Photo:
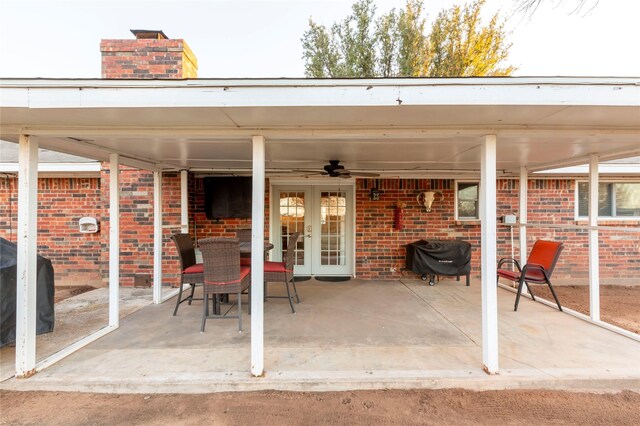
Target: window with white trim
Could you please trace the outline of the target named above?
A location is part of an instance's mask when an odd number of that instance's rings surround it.
[[[479,182],[470,182],[456,181],[456,203],[455,220],[475,220],[479,219]]]
[[[598,190],[598,218],[636,218],[640,217],[640,182],[600,182]],[[579,219],[588,217],[589,187],[589,182],[577,182],[577,200],[578,206],[577,211]]]

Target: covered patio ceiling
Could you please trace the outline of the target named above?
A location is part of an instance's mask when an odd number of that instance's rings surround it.
[[[534,170],[585,163],[589,154],[598,153],[602,160],[626,157],[640,154],[640,88],[638,79],[570,78],[476,78],[462,79],[306,80],[191,80],[169,81],[77,80],[0,80],[2,139],[17,142],[20,132],[37,136],[40,147],[106,161],[112,151],[120,153],[123,164],[156,170],[251,172],[251,136],[258,134],[266,136],[266,169],[272,175],[298,169],[320,169],[330,159],[340,159],[350,170],[379,172],[383,175],[407,175],[479,173],[480,165],[479,148],[485,134],[497,134],[497,174],[517,174],[521,166]]]

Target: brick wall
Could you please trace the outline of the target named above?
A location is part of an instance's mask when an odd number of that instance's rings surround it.
[[[122,167],[120,175],[120,230],[121,236],[120,245],[121,263],[120,276],[122,285],[133,285],[135,274],[145,274],[153,276],[153,192],[154,181],[152,172]],[[179,281],[179,258],[170,238],[171,234],[180,230],[180,174],[176,173],[164,173],[162,181],[163,227],[163,284],[176,285]],[[102,203],[105,217],[102,228],[102,251],[103,281],[108,282],[109,236],[109,164],[104,162],[101,173],[102,189]]]
[[[100,49],[102,56],[102,78],[113,79],[168,79],[197,78],[197,61],[195,56],[184,40],[180,39],[145,39],[121,40],[107,39],[100,42]]]
[[[101,242],[102,228],[97,234],[83,234],[79,232],[79,218],[84,217],[95,217],[101,225],[103,212],[101,208],[100,180],[96,178],[39,178],[38,183],[38,253],[52,261],[57,285],[78,285],[82,284],[99,285],[101,280]],[[16,242],[17,218],[17,177],[0,177],[0,237]]]
[[[356,182],[356,272],[358,277],[377,279],[396,279],[402,277],[417,278],[414,274],[400,271],[405,265],[405,244],[421,239],[464,239],[472,244],[472,275],[479,275],[480,253],[480,222],[454,221],[454,180],[400,179],[363,179]],[[603,283],[619,283],[640,284],[640,239],[638,233],[626,233],[618,231],[600,231],[600,277]],[[528,220],[530,224],[545,223],[575,226],[574,210],[575,180],[529,180]],[[529,250],[536,239],[550,239],[563,241],[565,247],[554,274],[559,282],[586,284],[588,279],[588,245],[587,232],[568,228],[555,229],[549,228],[528,228],[528,244]],[[497,181],[497,215],[518,214],[518,180],[507,179]],[[436,188],[444,193],[444,202],[434,202],[431,213],[427,213],[416,201],[416,195],[420,192]],[[512,257],[511,228],[499,224],[497,235],[499,257]],[[401,232],[393,229],[394,205],[399,201],[406,203],[404,211],[404,228]],[[519,258],[519,228],[513,228],[513,255]],[[371,201],[369,195],[370,189],[376,186],[383,191],[379,201]],[[638,226],[639,222],[600,222],[601,225]]]
[[[375,279],[393,279],[416,276],[410,273],[391,272],[391,267],[399,271],[404,267],[405,244],[424,238],[463,239],[472,243],[472,275],[479,275],[480,249],[480,227],[477,221],[467,222],[454,220],[454,181],[446,179],[357,179],[356,184],[356,270],[358,278]],[[100,179],[62,178],[39,179],[38,245],[40,254],[53,260],[57,285],[106,282],[108,270],[109,200],[109,169],[105,163]],[[135,274],[153,274],[153,173],[125,168],[121,174],[121,284],[132,286]],[[529,180],[529,224],[550,223],[558,225],[575,225],[574,214],[575,181],[569,179]],[[602,283],[637,283],[640,276],[640,236],[636,233],[601,230],[600,235],[600,270]],[[588,232],[568,228],[528,228],[528,248],[540,238],[564,241],[565,247],[555,272],[557,282],[588,283]],[[179,262],[176,251],[169,237],[180,229],[180,173],[165,173],[163,177],[163,267],[164,283],[174,285],[178,282]],[[203,180],[189,175],[189,217],[191,234],[200,238],[216,236],[234,236],[237,228],[250,227],[251,219],[228,219],[217,222],[205,218]],[[0,236],[15,241],[17,209],[17,178],[0,176]],[[518,215],[518,181],[513,179],[498,180],[497,191],[498,216],[511,213]],[[416,203],[416,193],[435,188],[444,192],[444,201],[434,203],[430,214]],[[498,257],[512,257],[511,228],[498,224]],[[99,234],[79,234],[78,219],[85,216],[97,217],[100,225]],[[394,204],[398,201],[405,202],[403,231],[393,229]],[[373,185],[384,191],[378,201],[371,201],[368,194]],[[513,229],[513,254],[519,258],[518,228]],[[269,198],[267,193],[265,200],[265,233],[268,240]],[[638,222],[600,222],[601,225],[640,226]]]

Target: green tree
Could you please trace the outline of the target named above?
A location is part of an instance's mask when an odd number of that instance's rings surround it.
[[[487,26],[480,26],[480,11],[486,0],[478,0],[462,8],[458,5],[440,13],[433,24],[430,39],[432,57],[429,67],[429,76],[502,76],[509,75],[515,70],[510,65],[501,69],[500,64],[507,59],[509,49],[512,44],[507,44],[505,38],[504,23],[499,21],[498,13],[494,15]]]
[[[330,31],[310,19],[309,28],[302,37],[305,74],[312,78],[437,76],[498,75],[508,75],[513,71],[513,67],[500,68],[500,64],[506,60],[510,44],[506,43],[504,24],[496,13],[487,26],[481,26],[479,15],[485,0],[478,0],[470,6],[452,8],[441,12],[438,16],[430,34],[425,34],[425,24],[423,0],[409,0],[401,11],[392,10],[375,20],[376,9],[373,0],[359,0],[352,5],[352,13],[343,20],[333,24]]]
[[[310,19],[309,28],[304,34],[302,39],[303,47],[303,58],[305,62],[305,72],[308,77],[320,78],[329,77],[376,77],[376,46],[377,42],[374,19],[376,9],[373,0],[360,0],[352,5],[352,13],[343,20],[333,24],[330,31]]]

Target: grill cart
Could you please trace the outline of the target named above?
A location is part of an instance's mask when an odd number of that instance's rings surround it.
[[[413,243],[408,244],[406,248],[406,269],[421,275],[422,280],[426,281],[429,277],[429,285],[433,286],[436,282],[438,276],[456,276],[459,282],[461,276],[466,276],[466,285],[470,286],[471,254],[471,246],[467,241],[453,240],[420,240]]]

